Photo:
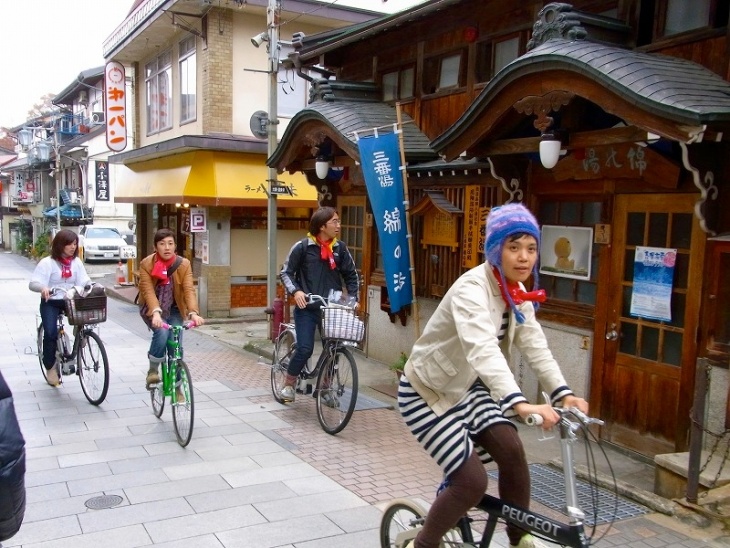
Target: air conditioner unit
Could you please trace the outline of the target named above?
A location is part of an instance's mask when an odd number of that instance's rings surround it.
[[[94,125],[100,125],[105,123],[105,114],[102,112],[93,112],[91,118],[91,124]]]
[[[88,94],[87,90],[80,90],[78,96],[78,103],[85,106],[88,105]]]

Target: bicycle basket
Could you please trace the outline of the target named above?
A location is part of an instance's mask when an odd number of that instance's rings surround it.
[[[67,299],[65,305],[69,324],[74,325],[94,324],[105,322],[107,314],[107,295],[99,296],[75,297],[72,299]]]
[[[326,339],[331,339],[359,343],[364,339],[365,333],[366,314],[356,309],[348,309],[336,307],[322,307],[322,337]]]

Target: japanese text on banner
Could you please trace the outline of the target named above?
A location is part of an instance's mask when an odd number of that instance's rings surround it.
[[[361,163],[368,193],[379,236],[391,313],[395,313],[412,302],[412,285],[410,267],[410,255],[408,245],[408,230],[404,203],[403,178],[400,166],[400,156],[397,133],[390,133],[377,136],[361,137],[358,142]]]

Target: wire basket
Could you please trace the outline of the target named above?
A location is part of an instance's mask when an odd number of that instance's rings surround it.
[[[65,304],[66,308],[66,314],[70,325],[80,325],[101,323],[106,321],[107,311],[107,295],[101,295],[99,296],[77,297],[71,299],[67,299]]]
[[[359,310],[339,307],[322,307],[322,338],[355,343],[359,343],[364,339],[367,320],[367,314]]]

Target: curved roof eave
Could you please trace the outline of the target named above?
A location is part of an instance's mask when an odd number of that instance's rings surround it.
[[[299,111],[291,120],[275,151],[267,161],[267,165],[276,166],[279,171],[285,170],[288,163],[292,160],[289,156],[295,148],[299,131],[305,126],[317,124],[327,128],[330,136],[347,155],[357,161],[359,157],[356,133],[371,134],[372,128],[378,128],[385,132],[389,131],[389,127],[398,123],[396,109],[389,104],[377,102],[345,101],[339,100],[330,102],[326,101],[318,101]],[[428,138],[421,132],[407,113],[402,113],[401,118],[406,159],[410,162],[430,161],[439,157],[430,147]]]
[[[520,78],[549,70],[561,70],[574,73],[601,84],[603,88],[647,112],[674,123],[694,126],[717,123],[724,124],[730,123],[730,83],[698,64],[681,59],[657,54],[648,54],[581,40],[551,39],[507,65],[489,83],[465,112],[447,131],[431,142],[433,150],[442,151],[465,132],[473,120],[482,113],[502,90]],[[601,107],[601,97],[585,97]],[[620,112],[612,112],[620,117]]]

